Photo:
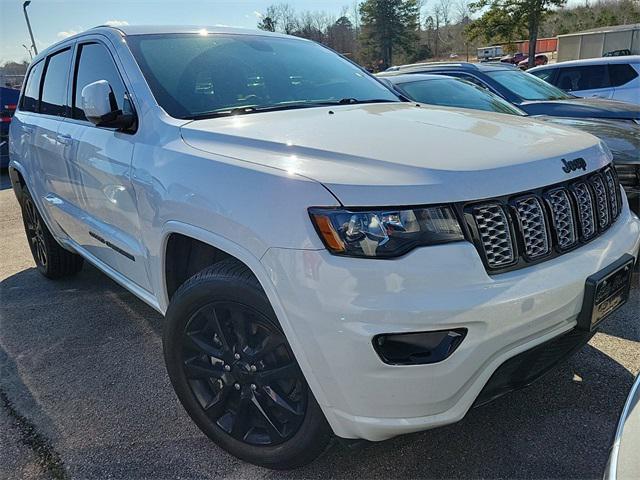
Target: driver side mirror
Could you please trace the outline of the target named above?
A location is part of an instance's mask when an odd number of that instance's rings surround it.
[[[134,125],[136,118],[134,113],[130,112],[123,112],[118,106],[114,92],[108,81],[104,80],[100,80],[89,84],[84,87],[81,92],[81,105],[87,120],[99,127],[114,128],[121,130],[127,129]]]

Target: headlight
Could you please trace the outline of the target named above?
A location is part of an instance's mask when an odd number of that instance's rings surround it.
[[[310,216],[322,240],[331,253],[347,256],[385,258],[401,256],[416,247],[464,240],[464,236],[454,212],[449,205],[406,209],[393,209],[389,208],[372,210],[315,208],[309,209]]]

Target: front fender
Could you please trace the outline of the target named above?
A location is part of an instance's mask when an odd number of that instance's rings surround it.
[[[274,286],[270,273],[260,260],[248,250],[224,237],[193,225],[177,221],[168,221],[163,225],[161,247],[162,254],[158,270],[162,285],[158,286],[160,309],[165,314],[169,304],[169,298],[166,286],[165,256],[169,237],[173,234],[181,234],[195,239],[212,246],[234,257],[246,265],[258,280],[270,303],[283,330],[310,387],[316,399],[321,406],[328,406],[327,396],[322,389],[304,352],[301,343],[297,337]]]

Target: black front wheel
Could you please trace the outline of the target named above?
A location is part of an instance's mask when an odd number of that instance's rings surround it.
[[[331,437],[331,430],[309,388],[271,307],[258,282],[245,266],[234,260],[226,260],[200,272],[185,283],[173,297],[167,315],[164,336],[165,358],[170,377],[178,396],[188,413],[205,434],[231,454],[255,464],[278,469],[298,467],[311,461],[325,449]]]

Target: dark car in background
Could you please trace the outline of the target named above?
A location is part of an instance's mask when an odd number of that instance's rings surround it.
[[[441,75],[423,74],[407,74],[388,77],[378,76],[383,82],[408,99],[422,103],[433,105],[480,110],[522,116],[527,116],[524,112],[496,95],[463,79]]]
[[[8,147],[8,141],[9,127],[14,112],[16,108],[20,92],[19,90],[6,87],[0,87],[0,168],[7,168],[9,162]]]
[[[528,58],[526,54],[519,52],[517,52],[512,55],[507,55],[501,58],[500,57],[500,62],[510,64],[516,65],[522,61]]]
[[[523,116],[527,116],[525,112],[497,95],[464,79],[442,75],[422,74],[401,74],[389,76],[378,76],[382,81],[406,98],[422,103],[443,106],[481,110]],[[621,182],[625,188],[631,208],[640,214],[640,138],[638,125],[627,122],[619,122],[603,119],[579,119],[543,116],[536,116],[536,118],[586,131],[602,139],[612,151],[615,166]]]
[[[534,66],[540,66],[547,65],[548,61],[548,57],[546,55],[542,54],[537,54],[536,56],[535,54]],[[521,69],[525,70],[530,67],[529,66],[528,64],[529,58],[528,56],[517,63],[517,66]]]
[[[424,63],[391,67],[380,75],[385,76],[401,74],[429,73],[463,78],[496,94],[530,115],[545,115],[557,117],[586,118],[606,119],[640,125],[640,105],[594,98],[578,98],[530,74],[504,63],[485,63],[475,64],[463,62],[443,62],[441,63]]]

